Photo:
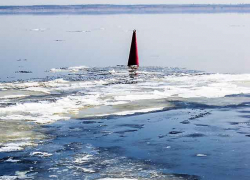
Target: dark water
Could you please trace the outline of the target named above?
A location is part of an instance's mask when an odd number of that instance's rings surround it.
[[[248,108],[240,107],[233,110],[232,108],[214,109],[188,108],[149,114],[119,118],[97,119],[81,119],[66,121],[61,121],[51,125],[44,125],[38,129],[50,137],[42,142],[36,147],[32,148],[28,148],[24,151],[9,153],[1,153],[1,175],[18,175],[17,171],[21,171],[25,172],[25,178],[44,179],[83,179],[116,178],[147,179],[249,179],[249,160],[248,156],[249,152],[249,121],[246,117],[249,113]],[[50,153],[50,156],[31,155],[35,152],[45,152]],[[11,157],[19,162],[5,162]],[[185,125],[183,121],[190,121]]]

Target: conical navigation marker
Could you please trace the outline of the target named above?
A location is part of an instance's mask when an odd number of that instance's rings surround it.
[[[130,67],[132,69],[137,69],[139,66],[139,61],[138,50],[137,45],[136,30],[134,30],[133,33],[131,45],[129,57],[128,62],[128,67]]]

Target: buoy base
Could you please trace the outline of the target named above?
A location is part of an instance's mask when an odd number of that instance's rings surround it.
[[[138,74],[137,75],[137,71],[139,67],[140,66],[134,65],[130,65],[132,66],[128,66],[128,68],[129,74],[131,78],[135,78]]]
[[[136,70],[140,67],[137,65],[132,65],[128,66],[129,70]]]

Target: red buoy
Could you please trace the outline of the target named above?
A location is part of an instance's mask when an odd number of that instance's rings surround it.
[[[129,58],[128,62],[128,66],[132,68],[138,68],[139,66],[139,59],[137,46],[136,31],[135,29],[133,32],[133,33],[131,45]]]

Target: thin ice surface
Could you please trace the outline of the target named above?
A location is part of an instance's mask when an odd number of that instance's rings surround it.
[[[154,67],[150,68],[142,68],[137,75],[133,75],[129,76],[128,72],[124,67],[104,68],[81,68],[63,68],[67,70],[77,69],[76,73],[64,75],[54,71],[57,75],[56,78],[53,77],[39,81],[32,80],[24,82],[21,81],[4,83],[0,83],[0,97],[1,101],[0,112],[0,118],[3,120],[20,120],[33,121],[44,124],[64,119],[65,120],[72,118],[99,117],[111,115],[122,115],[147,112],[171,108],[175,106],[174,101],[184,101],[188,99],[192,101],[210,105],[226,105],[239,104],[248,97],[244,96],[250,93],[250,74],[209,74],[190,71],[181,69],[161,68]],[[243,95],[244,99],[240,99]]]

